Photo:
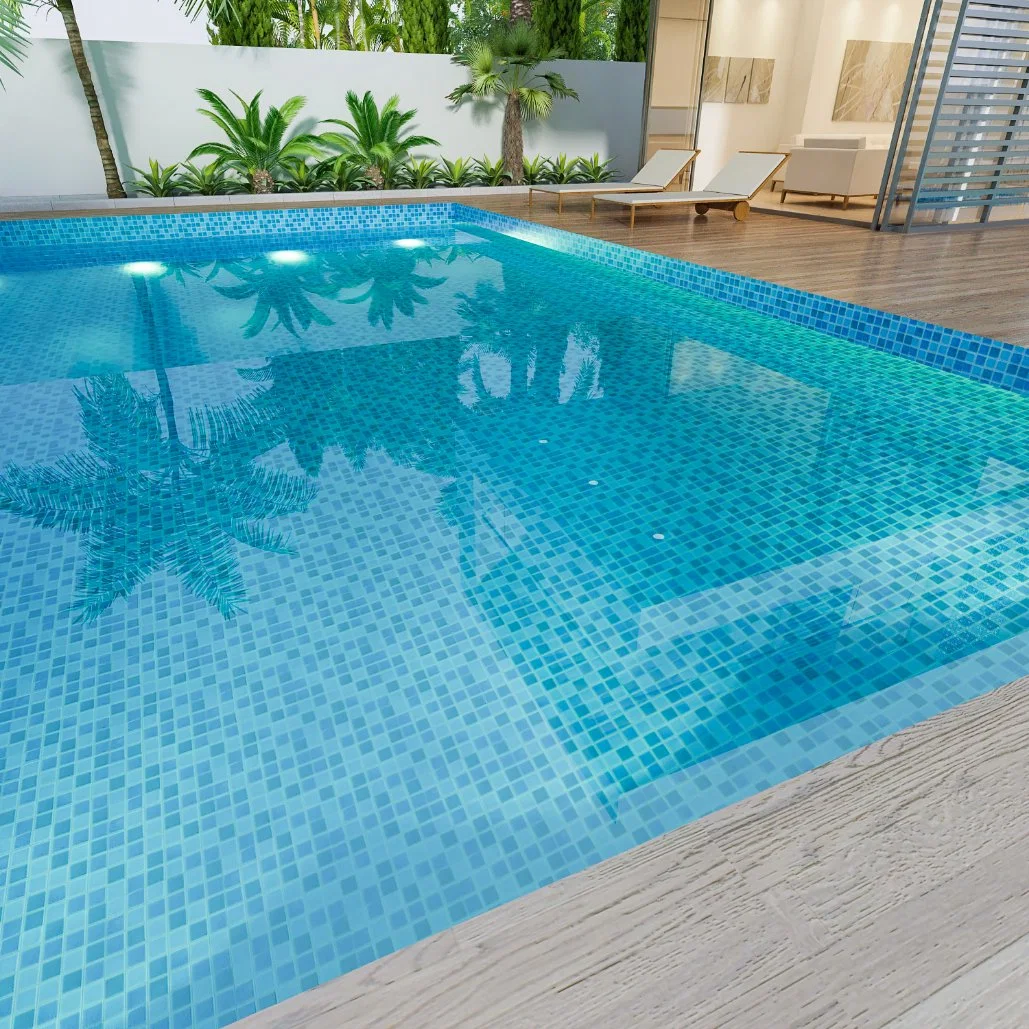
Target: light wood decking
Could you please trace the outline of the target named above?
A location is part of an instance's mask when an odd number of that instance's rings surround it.
[[[668,1027],[888,1027],[894,1029],[1000,1029],[1024,1026],[1029,999],[1029,802],[1029,678],[854,753],[245,1020],[244,1029],[327,1029],[341,1026]]]

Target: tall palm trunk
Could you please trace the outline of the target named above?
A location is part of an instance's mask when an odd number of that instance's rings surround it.
[[[313,45],[316,49],[321,47],[321,30],[316,0],[310,0],[310,5],[312,24],[312,29]]]
[[[513,91],[507,95],[502,128],[502,152],[505,168],[513,184],[518,185],[523,182],[523,164],[524,148],[522,122],[519,96],[517,92]]]
[[[510,7],[510,21],[522,20],[531,21],[532,15],[532,5],[531,0],[511,0]]]
[[[126,194],[123,188],[103,115],[82,41],[72,0],[56,0],[56,5],[64,22],[73,59],[88,107],[104,172],[108,197],[112,199],[126,198]]]

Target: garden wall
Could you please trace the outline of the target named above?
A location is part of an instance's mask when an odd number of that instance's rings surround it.
[[[182,160],[196,144],[220,137],[218,128],[197,112],[196,87],[205,86],[227,96],[231,89],[248,98],[262,88],[268,102],[277,103],[296,93],[308,97],[305,127],[312,128],[318,119],[346,116],[344,96],[348,89],[372,91],[380,105],[393,93],[399,93],[403,108],[417,108],[416,130],[440,140],[443,156],[500,156],[501,109],[467,104],[456,110],[444,97],[467,76],[444,55],[318,51],[93,41],[87,47],[107,114],[115,152],[124,178],[133,178],[129,165],[144,166],[151,156],[163,164]],[[104,182],[88,116],[65,40],[36,39],[21,76],[5,74],[6,92],[0,91],[0,121],[4,141],[0,149],[0,197],[104,193]],[[613,157],[620,173],[636,171],[642,119],[644,64],[560,61],[555,66],[579,93],[582,101],[558,101],[550,120],[527,125],[526,153],[588,155],[596,151],[604,158]]]

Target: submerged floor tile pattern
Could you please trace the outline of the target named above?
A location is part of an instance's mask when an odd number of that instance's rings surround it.
[[[144,273],[72,258],[46,265],[60,230],[25,230],[34,270],[3,272],[4,335],[0,342],[0,1021],[19,1026],[219,1026],[1017,676],[1027,656],[1029,401],[1017,395],[568,254],[568,234],[518,239],[488,215],[453,225],[406,210],[396,246],[363,214],[306,240],[254,231],[250,248],[211,232],[189,242],[143,238],[126,222],[115,261],[152,263]]]

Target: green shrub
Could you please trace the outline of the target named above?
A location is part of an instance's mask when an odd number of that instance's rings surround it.
[[[219,161],[213,161],[201,168],[187,160],[182,164],[177,186],[184,195],[201,195],[205,196],[238,194],[246,191],[246,184],[242,181]]]
[[[179,194],[179,184],[177,175],[179,166],[176,162],[163,168],[156,160],[150,159],[148,172],[133,166],[132,170],[141,177],[130,181],[125,184],[139,195],[160,198],[175,196]]]
[[[442,167],[439,180],[443,185],[453,188],[465,187],[475,184],[475,172],[473,160],[461,157],[452,161],[445,158],[442,159]]]
[[[419,189],[426,189],[435,187],[440,182],[440,171],[439,164],[436,160],[426,158],[408,162],[401,170],[398,176],[398,184],[406,188]]]
[[[278,192],[303,193],[333,190],[333,174],[322,162],[312,165],[302,159],[297,159],[283,163],[282,169],[284,176],[278,183]]]
[[[577,161],[581,178],[580,181],[597,183],[609,181],[615,176],[610,167],[612,160],[600,161],[598,153],[594,153],[591,158],[580,157]]]
[[[481,158],[474,161],[475,183],[485,186],[498,187],[510,183],[510,177],[506,169],[503,157],[493,162],[485,155]]]
[[[523,156],[523,170],[522,179],[524,183],[528,185],[543,184],[551,182],[549,161],[538,154],[531,159]]]
[[[560,184],[583,182],[580,166],[580,158],[570,158],[562,153],[558,157],[547,162],[550,181]]]

